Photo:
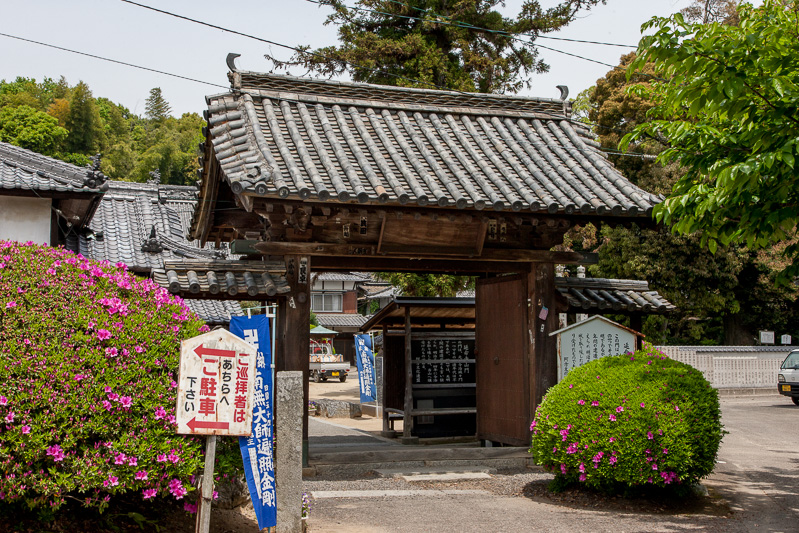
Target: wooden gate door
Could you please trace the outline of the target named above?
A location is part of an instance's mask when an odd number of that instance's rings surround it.
[[[529,446],[529,429],[530,397],[527,319],[527,275],[478,280],[476,291],[476,320],[477,430],[478,438],[516,446]]]

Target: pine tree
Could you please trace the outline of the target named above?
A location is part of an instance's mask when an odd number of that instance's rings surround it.
[[[148,119],[156,121],[160,121],[168,117],[171,112],[171,107],[163,96],[160,87],[157,87],[150,90],[150,95],[146,101],[145,114]]]

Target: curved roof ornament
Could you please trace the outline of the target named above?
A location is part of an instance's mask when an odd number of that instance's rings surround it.
[[[241,55],[242,54],[233,53],[229,53],[226,58],[226,63],[228,67],[231,72],[236,72],[237,70],[235,63],[236,58],[240,57]]]

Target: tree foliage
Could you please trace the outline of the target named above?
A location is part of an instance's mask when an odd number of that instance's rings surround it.
[[[526,75],[547,71],[548,67],[539,57],[533,42],[538,35],[562,28],[574,19],[580,11],[588,9],[606,0],[564,0],[550,8],[543,8],[538,0],[526,0],[515,17],[506,17],[496,9],[501,0],[463,0],[455,3],[438,0],[358,0],[352,8],[339,0],[326,0],[333,10],[325,24],[339,24],[338,34],[341,44],[312,50],[306,45],[288,63],[267,55],[280,68],[295,64],[330,77],[349,72],[354,80],[380,84],[427,88],[444,87],[461,91],[493,93],[516,92],[529,83]]]
[[[79,165],[87,165],[90,157],[99,152],[102,156],[102,171],[115,180],[146,181],[151,171],[158,169],[165,184],[192,184],[197,170],[196,147],[203,138],[202,129],[205,123],[197,113],[188,113],[178,118],[170,116],[170,107],[157,87],[152,90],[147,100],[147,117],[137,116],[124,107],[106,98],[93,96],[88,86],[83,81],[71,88],[63,77],[57,82],[47,77],[41,82],[20,76],[12,82],[0,81],[0,140],[20,146]]]
[[[465,276],[424,274],[394,273],[382,273],[377,276],[382,280],[389,282],[400,290],[403,296],[426,297],[455,297],[459,291],[474,289],[474,277]]]
[[[68,131],[59,126],[57,119],[43,112],[26,105],[22,105],[14,107],[6,107],[0,108],[0,141],[9,143],[43,154],[53,153],[62,148],[67,138]]]
[[[684,235],[702,230],[702,243],[714,252],[721,245],[744,244],[751,249],[762,249],[781,243],[789,260],[779,280],[786,281],[799,274],[799,245],[797,241],[797,219],[799,215],[799,174],[795,168],[799,140],[799,4],[766,0],[760,8],[745,4],[739,7],[740,24],[736,26],[713,23],[704,25],[690,22],[681,14],[651,20],[643,28],[656,31],[640,41],[639,56],[630,64],[630,73],[648,62],[653,65],[655,74],[664,79],[637,91],[658,103],[649,113],[653,120],[641,125],[623,138],[622,148],[647,136],[661,139],[669,147],[658,156],[662,163],[678,162],[686,173],[677,181],[668,199],[656,208],[655,217]]]

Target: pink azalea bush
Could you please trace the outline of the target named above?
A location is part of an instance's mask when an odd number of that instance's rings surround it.
[[[182,302],[149,280],[139,279],[119,265],[91,261],[61,249],[0,241],[0,505],[11,503],[56,509],[71,497],[90,507],[104,508],[112,496],[125,494],[146,500],[162,497],[180,500],[192,489],[192,479],[203,467],[203,440],[175,434],[176,383],[181,339],[192,337],[208,329]],[[236,463],[224,456],[220,462],[230,467]]]
[[[574,369],[559,383],[548,391],[531,424],[532,438],[531,452],[536,462],[555,474],[554,490],[576,483],[604,490],[616,490],[650,486],[661,487],[691,484],[712,473],[723,432],[717,393],[697,369],[673,360],[648,346],[636,353],[603,358]]]

